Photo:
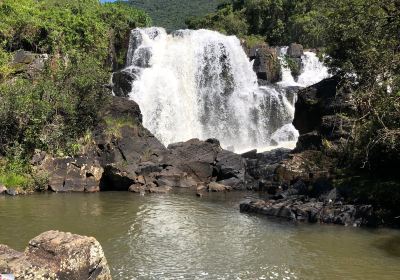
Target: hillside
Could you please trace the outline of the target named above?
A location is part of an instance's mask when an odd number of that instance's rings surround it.
[[[186,27],[185,22],[186,19],[194,16],[202,16],[208,13],[213,12],[217,9],[218,5],[226,1],[222,0],[193,0],[189,1],[169,0],[128,0],[135,7],[145,10],[149,14],[153,21],[153,25],[163,27],[169,30],[174,30],[184,28]]]

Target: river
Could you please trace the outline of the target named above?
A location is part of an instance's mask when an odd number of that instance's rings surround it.
[[[0,242],[22,251],[30,239],[47,230],[54,229],[92,236],[98,239],[102,245],[111,268],[114,279],[297,279],[399,279],[400,271],[400,231],[385,229],[360,229],[335,226],[299,224],[258,216],[239,213],[238,206],[245,193],[214,194],[209,197],[199,198],[190,193],[185,192],[166,195],[150,195],[142,196],[125,192],[108,192],[93,194],[47,194],[16,197],[0,197]]]

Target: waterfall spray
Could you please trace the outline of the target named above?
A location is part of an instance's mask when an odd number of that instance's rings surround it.
[[[298,133],[291,124],[294,114],[294,106],[295,98],[291,98],[284,86],[258,86],[256,74],[238,39],[234,36],[226,36],[214,31],[204,30],[179,30],[168,35],[164,29],[152,27],[132,30],[128,55],[127,70],[134,72],[138,78],[133,82],[130,97],[138,103],[142,111],[144,124],[156,137],[166,145],[195,138],[204,139],[217,137],[223,147],[241,151],[257,148],[261,151],[272,144],[297,140]]]

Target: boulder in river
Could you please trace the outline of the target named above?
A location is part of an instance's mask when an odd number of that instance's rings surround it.
[[[18,252],[4,245],[0,245],[0,273],[12,273],[16,280],[35,280],[39,279],[54,280],[80,280],[84,279],[91,280],[112,280],[110,271],[102,248],[98,241],[94,238],[56,231],[49,231],[39,235],[30,241],[28,246],[23,253]]]

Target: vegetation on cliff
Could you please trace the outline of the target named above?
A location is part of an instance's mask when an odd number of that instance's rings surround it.
[[[0,155],[8,159],[0,164],[0,182],[8,186],[32,186],[30,176],[20,175],[32,173],[27,163],[36,149],[50,152],[54,154],[73,154],[79,139],[86,136],[98,120],[98,114],[110,95],[107,86],[112,68],[119,64],[123,64],[130,30],[139,26],[148,26],[151,22],[150,18],[143,12],[123,4],[101,4],[96,0],[70,0],[66,1],[46,0],[39,1],[31,0],[2,0],[0,4],[0,128]]]

